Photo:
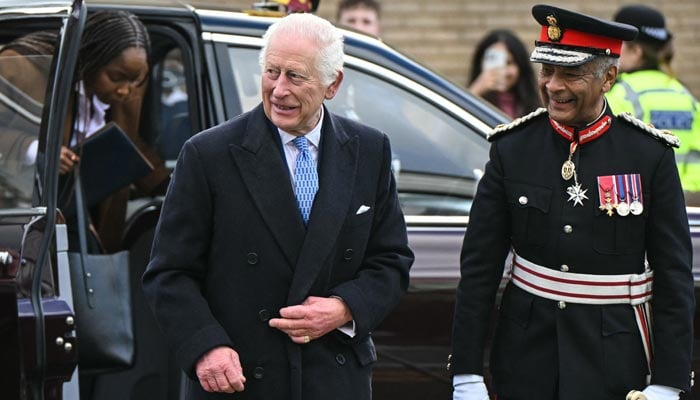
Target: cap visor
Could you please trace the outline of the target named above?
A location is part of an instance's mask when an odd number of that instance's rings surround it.
[[[592,54],[578,51],[568,50],[551,47],[538,46],[532,51],[530,58],[531,62],[563,66],[578,66],[586,63],[596,57]]]

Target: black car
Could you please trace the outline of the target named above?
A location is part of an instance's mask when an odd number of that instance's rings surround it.
[[[5,0],[0,6],[0,45],[32,31],[51,29],[61,33],[55,55],[43,61],[50,66],[48,80],[30,82],[39,99],[27,95],[28,89],[9,77],[21,69],[22,60],[0,56],[0,217],[0,337],[4,344],[0,356],[0,394],[2,398],[78,399],[77,380],[79,338],[73,329],[82,319],[74,313],[69,275],[66,228],[57,205],[58,152],[85,14],[100,9],[119,8],[134,12],[147,25],[152,41],[151,66],[148,89],[143,106],[140,131],[144,141],[157,150],[169,168],[173,168],[183,142],[196,133],[250,110],[261,101],[258,56],[264,31],[276,19],[247,13],[203,10],[181,5],[170,6],[86,4],[81,1]],[[408,295],[374,334],[379,360],[374,371],[374,399],[409,399],[448,398],[452,390],[445,364],[449,349],[454,293],[459,275],[459,251],[468,220],[470,205],[488,155],[487,132],[508,118],[487,104],[376,39],[345,30],[345,78],[338,97],[326,103],[332,111],[361,121],[387,133],[391,139],[400,199],[406,217],[410,244],[416,255]],[[146,266],[162,197],[133,197],[129,203],[127,224],[122,236],[122,248],[130,251],[131,292],[137,351],[133,368],[120,372],[97,377],[93,399],[179,399],[180,374],[169,355],[140,290],[140,277]],[[37,162],[29,166],[11,155],[3,136],[18,140],[18,130],[38,141]],[[42,291],[42,270],[48,270],[56,283],[56,291]],[[700,235],[700,210],[690,208],[694,238]]]

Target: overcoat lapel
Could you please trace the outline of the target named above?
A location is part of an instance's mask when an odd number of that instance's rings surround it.
[[[347,215],[355,181],[356,167],[359,148],[359,142],[356,136],[351,136],[334,123],[334,119],[329,112],[325,109],[322,132],[319,175],[319,189],[314,201],[304,242],[296,265],[288,299],[288,304],[299,304],[306,298],[332,248]]]
[[[231,144],[231,151],[234,161],[238,166],[246,187],[270,231],[289,262],[290,267],[295,265],[304,239],[305,231],[291,185],[288,168],[274,135],[276,135],[263,112],[262,105],[253,110],[246,132],[246,135],[241,144]]]

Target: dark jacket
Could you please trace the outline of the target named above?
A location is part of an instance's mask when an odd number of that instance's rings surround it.
[[[604,275],[642,273],[646,257],[655,274],[652,305],[654,350],[651,383],[689,390],[693,308],[692,250],[683,195],[672,148],[643,129],[612,115],[612,124],[608,131],[593,141],[580,145],[574,157],[579,181],[588,198],[574,208],[565,189],[574,182],[562,180],[561,168],[569,153],[569,141],[553,130],[546,112],[514,127],[494,140],[485,174],[479,185],[461,255],[461,281],[457,292],[452,365],[452,374],[482,374],[483,348],[496,293],[504,271],[504,261],[511,247],[522,257],[544,267],[576,273]],[[562,309],[556,301],[536,297],[509,283],[503,295],[498,325],[492,351],[491,366],[495,391],[503,399],[622,399],[631,389],[642,390],[646,385],[647,367],[641,339],[631,306],[566,304]],[[620,174],[641,174],[644,209],[643,215],[610,216],[601,210],[596,177]]]
[[[370,368],[377,358],[370,334],[398,302],[408,285],[408,273],[414,257],[407,246],[406,230],[391,170],[391,153],[387,137],[373,129],[325,112],[319,156],[319,188],[306,231],[298,210],[277,130],[259,108],[193,137],[184,145],[167,193],[154,244],[151,261],[143,279],[146,294],[180,366],[193,378],[197,360],[207,351],[222,344],[238,351],[247,380],[245,391],[234,396],[239,399],[287,400],[370,399]],[[340,296],[351,309],[358,335],[352,339],[336,331],[305,345],[294,344],[285,334],[267,325],[282,307],[302,303],[307,296]],[[197,382],[191,382],[187,399],[214,399],[223,396],[205,393]],[[371,207],[367,213],[355,214],[362,204]]]

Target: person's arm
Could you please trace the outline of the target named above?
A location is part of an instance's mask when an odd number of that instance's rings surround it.
[[[651,268],[654,272],[652,309],[653,321],[653,347],[654,351],[651,375],[651,384],[677,388],[686,392],[690,390],[693,321],[695,304],[692,270],[692,246],[683,194],[673,151],[669,147],[657,162],[658,167],[643,192],[645,206],[648,210],[646,240],[647,259]]]
[[[153,171],[144,177],[134,182],[138,189],[147,194],[153,194],[153,192],[164,192],[164,185],[168,183],[169,174],[159,153],[145,142],[140,135],[140,128],[141,114],[143,99],[148,83],[144,82],[141,86],[136,87],[128,99],[121,103],[114,104],[110,106],[110,119],[119,125],[154,167]]]
[[[380,166],[376,172],[377,188],[371,230],[362,262],[353,278],[330,289],[327,297],[309,297],[300,304],[280,309],[280,317],[269,320],[270,326],[281,330],[289,336],[294,342],[302,344],[336,330],[340,330],[348,340],[365,338],[386,316],[397,304],[407,288],[409,268],[413,261],[413,254],[408,247],[405,223],[398,201],[394,177],[391,171],[391,151],[387,136],[382,136],[382,147],[369,141],[367,145],[372,148],[382,148],[379,157]]]
[[[480,180],[470,213],[470,219],[461,250],[461,278],[457,289],[452,337],[452,354],[450,362],[450,371],[453,376],[466,374],[483,375],[483,359],[484,347],[495,302],[496,293],[502,278],[506,259],[510,246],[510,230],[509,211],[505,208],[508,203],[506,197],[503,167],[497,141],[491,147],[489,161],[486,165],[484,176]]]
[[[196,379],[196,366],[201,357],[211,349],[222,346],[235,348],[228,334],[214,316],[202,291],[208,270],[214,209],[211,199],[213,195],[202,158],[195,145],[189,140],[184,146],[178,161],[168,193],[164,201],[152,249],[151,260],[142,279],[144,293],[163,332],[173,350],[177,364],[192,378]]]
[[[485,95],[491,92],[500,92],[505,90],[504,86],[503,71],[501,68],[492,68],[494,69],[483,70],[475,80],[470,84],[468,88],[472,93],[483,97]]]

